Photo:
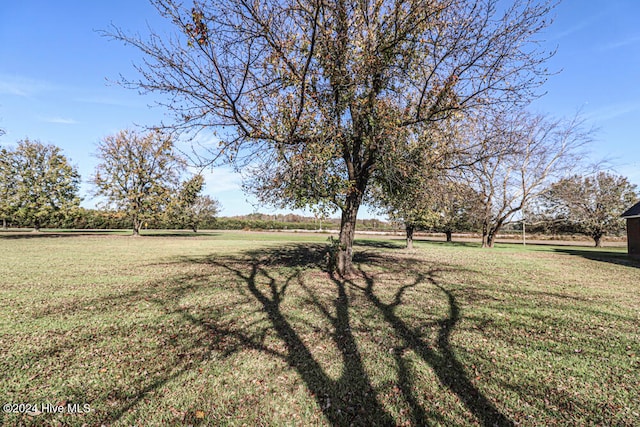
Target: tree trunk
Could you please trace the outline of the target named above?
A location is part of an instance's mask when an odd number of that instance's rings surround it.
[[[593,236],[595,244],[595,247],[602,247],[602,234],[598,234]]]
[[[446,242],[452,242],[452,231],[450,230],[446,230],[445,232],[446,238]]]
[[[495,224],[491,225],[487,224],[483,226],[483,247],[492,248],[494,247],[495,239],[504,222],[506,218],[502,217],[495,222]]]
[[[3,218],[2,223],[2,228],[3,230],[7,230],[7,223],[6,218]]]
[[[485,222],[484,221],[482,228],[482,247],[484,248],[489,247],[488,244],[488,224]]]
[[[40,223],[37,219],[34,223],[34,228],[33,232],[39,232],[40,230]]]
[[[141,227],[142,223],[137,217],[134,217],[132,221],[133,229],[133,233],[132,235],[137,237],[138,236],[140,235],[139,231]]]
[[[411,224],[405,224],[406,234],[406,248],[410,250],[413,249],[413,236],[415,227]]]
[[[338,274],[343,276],[350,274],[353,270],[352,258],[353,254],[353,243],[355,235],[356,222],[358,210],[361,202],[361,197],[358,193],[354,193],[347,196],[344,207],[342,211],[339,241],[339,247],[336,256],[335,264]]]
[[[493,248],[494,247],[495,231],[496,230],[490,230],[487,236],[486,243],[486,247],[484,244],[483,247]]]

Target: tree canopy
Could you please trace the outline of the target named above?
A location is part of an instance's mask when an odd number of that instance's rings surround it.
[[[195,199],[192,205],[188,206],[188,225],[195,233],[202,223],[211,223],[221,210],[221,206],[218,200],[208,195],[198,195]]]
[[[437,142],[426,138],[430,126],[460,111],[528,100],[545,77],[544,61],[550,54],[537,49],[534,36],[549,23],[550,3],[516,0],[506,8],[497,0],[371,0],[365,1],[269,0],[250,2],[239,0],[210,0],[197,2],[189,9],[176,0],[154,0],[157,10],[173,24],[177,32],[167,37],[154,32],[147,38],[128,35],[116,28],[111,35],[141,49],[147,58],[138,68],[143,77],[137,81],[126,81],[131,87],[169,95],[166,105],[175,115],[175,122],[169,125],[174,130],[218,129],[219,145],[209,152],[208,160],[245,160],[255,173],[250,186],[263,200],[292,208],[328,204],[342,211],[339,252],[336,264],[341,274],[351,269],[352,247],[358,210],[368,190],[372,176],[406,140],[424,143],[424,150],[437,150]]]
[[[65,216],[79,206],[80,200],[79,193],[80,178],[77,168],[73,167],[65,156],[61,154],[60,148],[52,145],[46,145],[36,141],[26,139],[18,142],[15,151],[3,150],[2,157],[7,160],[2,162],[2,175],[7,172],[16,174],[2,186],[2,191],[9,195],[9,203],[7,207],[3,202],[3,213],[14,215],[24,223],[32,224],[35,231],[39,230],[42,223],[56,216]]]
[[[481,228],[481,221],[482,203],[481,196],[472,187],[465,183],[454,179],[449,179],[435,183],[432,190],[437,197],[431,208],[434,213],[434,222],[429,224],[429,228],[434,231],[445,233],[447,242],[452,242],[452,233],[460,231],[476,230]]]

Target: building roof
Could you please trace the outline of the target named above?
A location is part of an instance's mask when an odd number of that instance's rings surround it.
[[[629,209],[622,214],[621,217],[626,218],[631,218],[640,217],[640,202],[638,202]]]

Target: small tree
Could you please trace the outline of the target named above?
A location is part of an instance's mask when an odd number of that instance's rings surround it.
[[[437,195],[432,208],[436,214],[434,223],[430,227],[432,230],[445,233],[447,243],[451,242],[453,233],[459,231],[466,231],[478,229],[481,225],[481,217],[477,214],[481,211],[482,201],[480,195],[472,188],[468,185],[464,183],[453,181],[447,181],[433,187]]]
[[[601,247],[603,236],[624,230],[624,220],[620,218],[621,214],[639,198],[636,192],[637,186],[630,183],[626,177],[618,176],[604,172],[600,172],[593,176],[583,177],[576,175],[560,180],[552,185],[544,198],[549,212],[556,222],[564,223],[577,232],[593,238],[596,247]]]
[[[204,178],[199,173],[191,178],[181,183],[176,195],[172,199],[171,203],[167,211],[168,221],[180,228],[188,227],[196,230],[194,224],[194,216],[192,208],[196,200],[204,187]]]
[[[371,192],[372,203],[380,207],[390,220],[404,225],[406,236],[406,249],[413,249],[413,236],[416,229],[427,227],[436,222],[437,216],[433,209],[437,196],[434,192],[435,175],[443,171],[434,169],[441,159],[431,158],[432,151],[423,149],[424,145],[414,142],[406,135],[402,138],[396,138],[392,148],[385,159],[387,163],[374,174],[374,181],[376,185]]]
[[[193,204],[189,209],[191,213],[190,222],[189,226],[195,233],[200,225],[201,224],[212,224],[222,208],[218,200],[214,199],[208,195],[201,195],[203,196],[198,196]]]
[[[200,194],[204,187],[204,178],[198,174],[187,180],[182,183],[177,194],[173,199],[168,213],[169,221],[181,228],[189,227],[195,233],[202,222],[210,223],[215,217],[220,209],[218,201],[208,196],[204,196]]]
[[[449,243],[454,230],[473,228],[479,221],[478,208],[481,204],[480,194],[462,180],[460,171],[481,160],[494,156],[500,149],[469,137],[468,126],[474,123],[470,120],[464,120],[460,117],[453,118],[434,123],[419,136],[420,141],[414,141],[415,136],[406,133],[390,144],[392,148],[385,157],[384,167],[380,168],[374,176],[375,187],[373,193],[374,204],[380,206],[390,219],[404,224],[407,238],[407,248],[412,248],[414,230],[421,228],[444,232]]]
[[[15,216],[24,223],[31,224],[37,232],[43,223],[68,214],[79,206],[80,200],[78,194],[80,182],[80,177],[76,168],[71,166],[67,158],[61,154],[60,148],[52,145],[45,145],[39,142],[26,139],[19,142],[13,154],[13,165],[15,174],[14,190],[9,189],[13,194],[15,205]]]
[[[480,221],[478,214],[478,210],[481,205],[480,196],[468,185],[454,181],[449,177],[441,176],[437,178],[425,179],[424,175],[412,174],[397,182],[393,187],[387,186],[384,193],[378,194],[378,203],[383,206],[383,211],[388,214],[390,219],[404,224],[406,235],[407,249],[413,249],[413,233],[419,229],[426,229],[445,233],[447,243],[452,241],[452,232],[477,228]]]
[[[93,182],[96,188],[95,195],[106,197],[106,205],[115,207],[125,212],[131,219],[133,226],[133,235],[137,236],[142,225],[146,221],[158,218],[161,212],[169,206],[172,196],[178,185],[180,173],[184,167],[184,160],[174,151],[173,140],[163,133],[156,131],[140,134],[131,130],[125,130],[106,138],[99,144],[97,157],[101,161],[96,168]]]

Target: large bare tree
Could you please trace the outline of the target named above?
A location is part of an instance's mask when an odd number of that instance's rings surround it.
[[[513,218],[515,214],[522,211],[528,203],[546,192],[551,181],[574,170],[579,163],[583,148],[590,141],[591,131],[583,129],[581,121],[576,118],[572,120],[551,119],[542,115],[536,115],[523,110],[498,113],[489,117],[484,116],[467,128],[467,138],[476,140],[475,149],[479,149],[480,153],[472,154],[468,167],[463,169],[466,182],[479,194],[482,201],[482,211],[479,215],[482,226],[482,247],[493,247],[497,233]],[[487,149],[495,153],[490,156],[481,156]]]
[[[152,0],[160,13],[172,22],[176,31],[170,35],[151,33],[148,37],[126,34],[116,27],[110,35],[140,49],[147,58],[138,68],[143,78],[124,82],[143,91],[168,94],[166,105],[175,115],[176,120],[168,125],[174,130],[191,132],[215,128],[221,142],[204,157],[212,163],[225,160],[246,161],[256,173],[249,186],[267,201],[290,207],[329,205],[342,211],[340,243],[336,264],[340,273],[351,271],[352,248],[357,214],[373,174],[393,147],[393,140],[408,133],[419,135],[432,123],[467,109],[503,102],[518,102],[529,98],[547,74],[542,65],[550,53],[539,50],[534,38],[549,22],[549,2],[517,0],[505,6],[497,0],[256,0],[201,0],[186,8],[178,0]]]

